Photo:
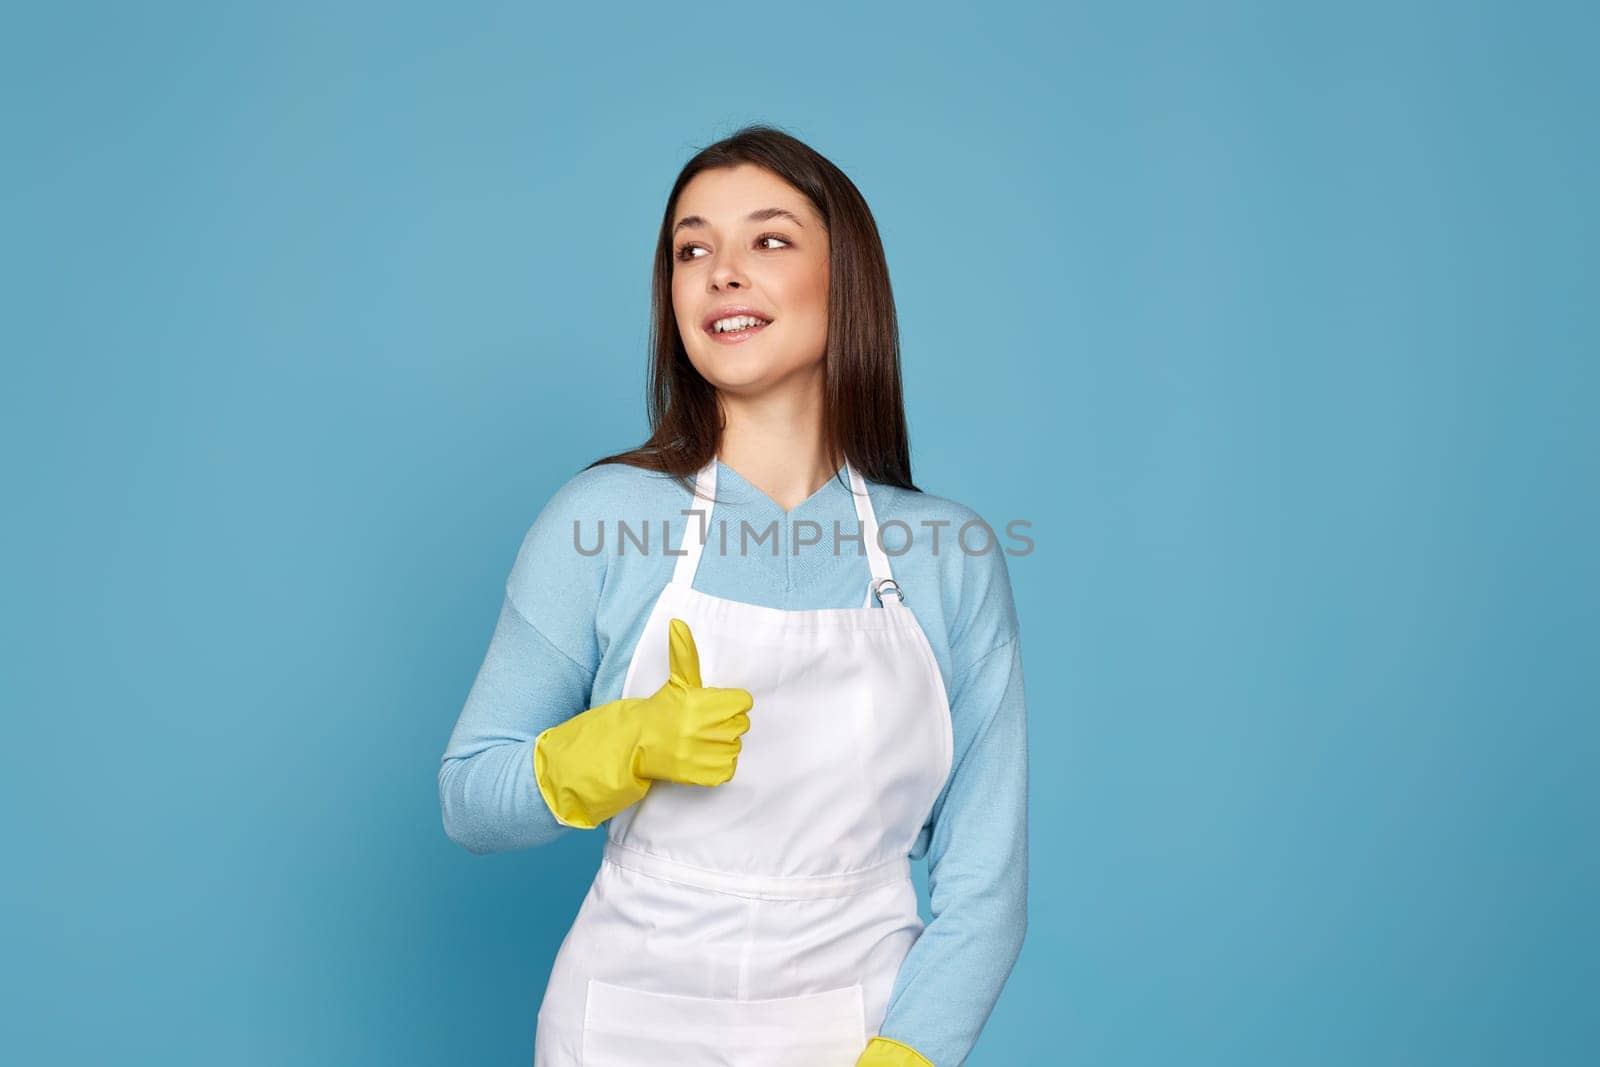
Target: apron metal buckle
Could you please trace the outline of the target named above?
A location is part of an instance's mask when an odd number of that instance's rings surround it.
[[[885,586],[892,587],[892,591],[899,603],[904,604],[903,593],[895,580],[891,578],[876,579],[872,584],[872,591],[879,604],[883,604],[883,591]]]

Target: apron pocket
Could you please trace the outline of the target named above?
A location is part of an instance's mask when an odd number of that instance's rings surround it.
[[[804,1067],[852,1067],[867,1044],[861,984],[795,997],[748,1001],[656,993],[589,979],[583,1031],[583,1067]]]

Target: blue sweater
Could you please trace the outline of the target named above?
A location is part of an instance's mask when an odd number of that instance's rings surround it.
[[[867,482],[895,578],[931,645],[950,698],[954,740],[953,767],[910,856],[927,859],[931,919],[903,962],[879,1033],[916,1049],[936,1067],[958,1067],[968,1055],[1014,965],[1026,931],[1027,783],[1026,715],[1018,626],[1004,550],[1017,544],[1001,530],[967,529],[964,552],[956,535],[977,513],[949,499]],[[509,576],[495,633],[441,761],[439,784],[444,827],[450,838],[476,854],[541,845],[574,830],[556,821],[538,791],[531,759],[538,733],[588,708],[617,699],[640,632],[678,557],[662,549],[663,523],[673,551],[683,544],[691,495],[669,476],[609,463],[578,473],[559,488],[528,529]],[[858,525],[844,470],[788,513],[720,460],[717,500],[693,587],[711,595],[780,609],[859,608],[871,573],[855,541],[833,542],[834,523],[850,534]],[[752,530],[743,553],[738,544],[741,520]],[[726,552],[717,539],[722,521],[728,530]]]

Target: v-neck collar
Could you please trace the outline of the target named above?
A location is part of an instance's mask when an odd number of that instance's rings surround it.
[[[775,513],[787,520],[792,519],[801,513],[820,506],[820,501],[830,494],[830,490],[848,489],[846,465],[842,463],[828,479],[808,497],[790,509],[786,511],[772,498],[725,463],[719,457],[717,461],[718,471],[718,496],[722,496],[721,487],[729,483],[735,484],[749,493],[758,508]]]

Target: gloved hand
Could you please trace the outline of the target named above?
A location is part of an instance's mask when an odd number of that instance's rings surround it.
[[[900,1042],[879,1036],[874,1036],[869,1042],[868,1046],[856,1062],[855,1067],[932,1067],[931,1063],[913,1048]]]
[[[535,741],[533,761],[541,794],[557,820],[571,827],[590,829],[646,796],[653,779],[712,786],[731,780],[742,745],[741,737],[748,729],[752,695],[744,689],[702,687],[697,650],[686,622],[673,618],[669,625],[669,678],[653,695],[643,698],[623,698],[588,710],[540,733]]]

